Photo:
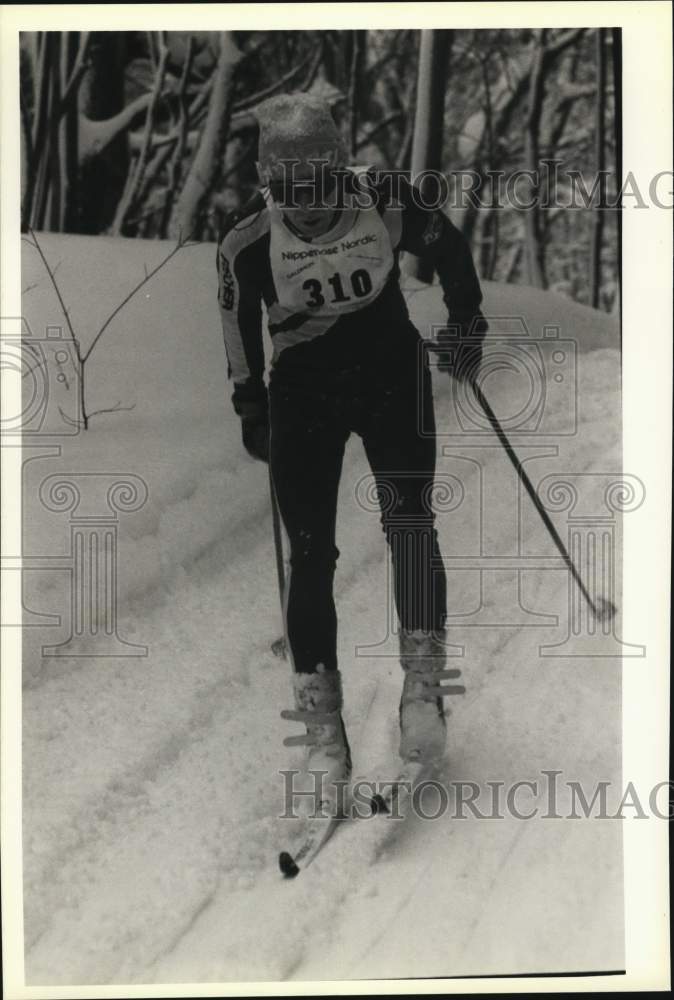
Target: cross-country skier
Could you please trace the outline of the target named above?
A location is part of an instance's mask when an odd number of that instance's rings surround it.
[[[481,291],[467,242],[441,211],[424,209],[408,181],[380,183],[375,173],[347,166],[344,147],[327,104],[306,95],[296,94],[270,99],[257,110],[260,125],[258,168],[263,187],[228,223],[218,249],[219,300],[235,410],[241,419],[243,444],[252,457],[271,463],[273,483],[290,546],[290,569],[286,598],[286,628],[293,668],[295,709],[281,714],[306,725],[306,735],[285,740],[288,745],[308,744],[308,769],[325,774],[324,783],[350,777],[350,749],[342,718],[342,687],[336,652],[337,617],[332,593],[336,561],[335,528],[338,488],[346,441],[353,431],[360,436],[381,497],[382,522],[393,560],[396,605],[400,623],[400,654],[404,678],[400,708],[400,754],[404,761],[431,761],[443,756],[446,737],[442,698],[465,689],[445,682],[460,673],[446,668],[445,642],[446,584],[430,502],[436,453],[431,376],[419,353],[420,335],[410,320],[399,282],[398,256],[402,250],[431,259],[439,277],[452,326],[473,345],[459,371],[475,373],[486,324],[480,312]],[[265,304],[273,349],[268,391],[265,386],[261,304]],[[447,336],[437,367],[457,374],[456,341]],[[372,197],[353,199],[365,189]]]

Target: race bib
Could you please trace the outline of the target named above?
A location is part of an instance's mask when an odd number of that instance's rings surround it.
[[[314,319],[330,319],[334,322],[340,314],[357,311],[376,299],[383,289],[394,263],[393,250],[388,232],[376,208],[346,211],[334,231],[321,241],[307,242],[294,235],[283,222],[277,210],[272,212],[270,247],[271,267],[280,310],[287,315],[303,313]]]

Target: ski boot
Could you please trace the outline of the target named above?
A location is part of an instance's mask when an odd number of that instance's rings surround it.
[[[284,738],[284,746],[308,746],[308,751],[304,776],[313,779],[309,784],[309,788],[315,795],[316,812],[325,811],[332,816],[342,813],[344,791],[352,770],[351,753],[341,713],[342,705],[342,693],[341,676],[337,670],[328,671],[319,663],[316,673],[296,673],[293,680],[296,710],[282,710],[281,718],[306,724],[306,734]],[[303,804],[306,809],[308,799],[303,796]]]
[[[399,710],[400,729],[401,733],[399,751],[402,761],[424,765],[432,764],[443,757],[446,747],[446,722],[442,699],[450,695],[466,693],[463,685],[442,685],[443,681],[460,677],[460,669],[446,669],[445,632],[402,631],[400,635],[400,649],[401,663],[404,673],[404,684]]]

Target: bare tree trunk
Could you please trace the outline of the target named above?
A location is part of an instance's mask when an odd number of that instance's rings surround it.
[[[530,73],[528,111],[525,134],[525,155],[527,168],[532,175],[531,196],[532,206],[524,210],[528,274],[529,284],[539,288],[546,288],[544,256],[544,246],[540,215],[540,185],[536,181],[540,167],[539,136],[545,86],[546,66],[545,53],[546,29],[541,29]]]
[[[498,256],[500,228],[500,214],[498,209],[491,207],[486,209],[487,215],[483,225],[482,264],[482,272],[487,280],[493,280]],[[496,170],[497,163],[492,104],[487,62],[485,58],[482,64],[483,83],[485,91],[485,105],[488,159],[488,166],[490,171]]]
[[[170,234],[178,239],[182,233],[185,239],[196,230],[205,204],[212,191],[220,170],[228,136],[233,99],[233,85],[235,73],[243,55],[237,47],[230,32],[221,32],[219,56],[212,88],[207,116],[198,147],[179,198],[171,217]]]
[[[324,55],[323,68],[326,80],[342,93],[346,93],[348,86],[348,69],[346,55],[346,50],[348,46],[351,32],[347,31],[327,31],[324,38]]]
[[[56,35],[53,41],[53,49],[50,67],[51,74],[50,91],[50,104],[48,142],[48,180],[45,190],[46,198],[44,204],[45,216],[42,221],[43,227],[58,232],[63,213],[61,197],[62,193],[61,161],[59,145],[60,132],[59,121],[59,108],[61,100],[61,84],[60,80],[62,52],[64,39],[62,35]]]
[[[506,283],[513,283],[516,276],[522,254],[522,242],[518,242],[511,248],[510,256],[506,266],[504,281]]]
[[[484,210],[484,217],[481,228],[480,251],[480,271],[485,280],[494,280],[498,260],[500,229],[499,222],[500,216],[498,207],[489,207]]]
[[[91,47],[92,58],[83,79],[78,102],[78,156],[80,168],[79,189],[79,216],[78,231],[93,234],[104,232],[114,219],[116,207],[121,197],[128,172],[130,158],[126,131],[132,121],[127,122],[125,128],[112,128],[107,122],[117,124],[119,115],[125,110],[124,69],[128,37],[126,32],[96,32],[92,34]]]
[[[60,213],[58,221],[58,230],[64,232],[79,231],[80,214],[79,209],[78,114],[76,100],[68,101],[58,126],[59,175],[60,187]],[[76,65],[80,44],[79,33],[65,33],[62,39],[61,62],[61,93],[65,96]]]
[[[411,162],[411,156],[414,127],[414,116],[411,103],[410,103],[403,134],[401,138],[400,145],[395,161],[395,168],[399,170],[406,170],[410,168]]]
[[[590,257],[590,303],[593,308],[599,308],[601,287],[601,257],[604,223],[603,194],[605,182],[604,176],[605,164],[605,102],[606,80],[605,29],[598,29],[596,34],[597,80],[595,142],[596,169],[600,180],[600,205],[594,209]]]
[[[615,153],[616,193],[622,189],[623,160],[622,151],[622,37],[620,28],[613,28],[611,32],[612,75],[613,89],[613,114]],[[622,211],[617,211],[618,258],[617,263],[617,283],[618,287],[617,306],[620,316],[622,312]],[[622,323],[621,326],[620,324],[622,346]]]
[[[31,226],[40,229],[44,228],[48,193],[50,166],[50,157],[43,152],[48,149],[50,129],[50,121],[53,110],[51,104],[52,65],[55,55],[54,49],[55,43],[54,33],[42,32],[38,47],[38,59],[36,67],[36,90],[33,147],[37,154],[33,184],[28,201],[28,221]]]
[[[491,131],[493,144],[497,145],[499,140],[506,136],[516,114],[529,95],[530,109],[532,95],[562,55],[582,38],[586,29],[567,29],[553,38],[546,36],[546,44],[543,53],[538,46],[518,56],[512,67],[512,74],[506,69],[502,76],[490,87],[488,108],[482,108],[470,119],[469,142],[463,146],[462,163],[469,166],[482,176],[483,184],[487,157],[486,149]],[[478,209],[471,200],[454,213],[454,220],[469,241],[475,229]],[[534,139],[534,149],[528,149],[529,157],[539,160],[538,131],[529,136]],[[532,225],[531,237],[536,243],[536,225],[540,231],[541,214],[536,212],[535,217],[529,221]],[[537,81],[532,81],[539,58],[541,72]],[[544,253],[544,239],[538,238],[538,248]],[[538,261],[540,267],[541,258],[536,254],[534,258],[534,267]],[[506,273],[510,273],[509,265],[504,264]]]
[[[169,168],[169,176],[166,194],[159,224],[159,234],[162,238],[166,238],[171,215],[174,202],[180,188],[183,162],[187,148],[189,127],[189,107],[186,95],[187,83],[191,70],[194,53],[194,37],[190,35],[187,42],[186,51],[177,94],[177,106],[175,127],[178,135],[171,157]]]
[[[122,196],[116,210],[111,232],[115,235],[121,234],[128,212],[136,205],[138,193],[142,187],[145,177],[146,168],[152,151],[152,140],[157,106],[163,89],[169,53],[164,34],[160,33],[157,43],[157,58],[156,73],[150,100],[148,106],[142,142],[136,161],[130,169]]]
[[[24,123],[27,169],[22,208],[22,226],[60,231],[82,231],[90,221],[90,216],[98,217],[103,203],[113,195],[112,185],[98,178],[96,183],[89,185],[80,168],[87,157],[87,147],[80,148],[80,122],[97,125],[79,114],[77,105],[85,78],[101,72],[105,77],[105,91],[108,95],[121,85],[122,73],[111,73],[107,65],[96,57],[89,66],[87,58],[90,42],[90,34],[75,32],[37,32],[33,45],[25,47],[32,64],[30,74],[33,82],[32,129]],[[94,225],[92,231],[97,232],[99,227]],[[107,37],[116,33],[103,33]]]
[[[366,31],[362,30],[353,31],[349,77],[348,102],[349,147],[352,163],[355,159],[358,147],[357,140],[358,116],[362,95],[362,81],[366,50]]]
[[[412,146],[412,160],[411,165],[412,181],[425,170],[441,170],[444,133],[444,113],[445,97],[453,32],[449,30],[421,30],[417,85],[416,108]],[[413,257],[407,268],[409,273],[423,281],[431,282],[433,274],[432,263]],[[425,188],[430,194],[437,192],[437,184],[423,184],[419,185],[423,195]],[[424,194],[424,201],[430,200]]]

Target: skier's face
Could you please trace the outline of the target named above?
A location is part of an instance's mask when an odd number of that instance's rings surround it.
[[[269,186],[272,197],[282,210],[284,217],[299,231],[309,236],[319,235],[327,231],[333,223],[336,209],[334,196],[335,188],[335,178],[329,173],[323,173],[312,171],[296,171],[291,182],[272,181]]]
[[[284,208],[283,213],[295,228],[307,235],[319,235],[326,232],[330,228],[335,212],[333,208],[314,207],[313,202],[313,196],[305,201],[298,200],[298,208]]]

